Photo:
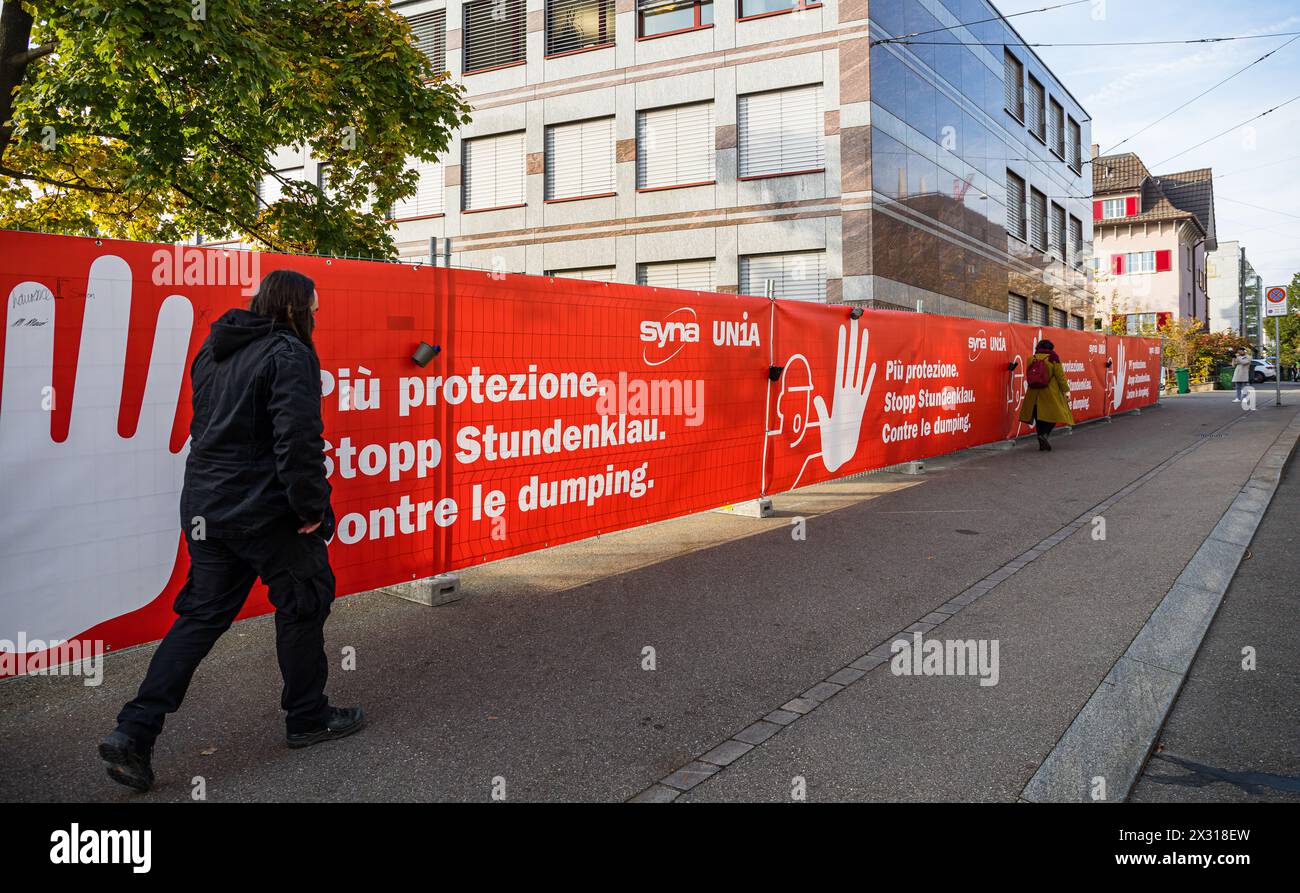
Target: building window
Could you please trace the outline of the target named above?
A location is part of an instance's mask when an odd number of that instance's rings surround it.
[[[412,167],[418,174],[417,190],[413,196],[394,202],[389,215],[391,219],[399,220],[434,216],[443,214],[445,210],[445,188],[443,164],[439,161],[410,161]]]
[[[331,165],[327,163],[320,163],[317,167],[317,186],[330,202],[337,201],[339,194],[339,189],[330,183],[330,171]],[[362,214],[370,213],[374,206],[373,189],[367,189],[367,196],[361,203],[359,209]]]
[[[330,164],[326,163],[320,163],[317,167],[317,186],[321,191],[330,201],[334,201],[337,196],[337,190],[329,184],[329,172]]]
[[[1081,146],[1081,126],[1072,118],[1068,118],[1068,132],[1067,159],[1072,169],[1077,173],[1081,173],[1082,169]]]
[[[740,292],[747,295],[767,296],[766,283],[770,280],[773,284],[773,296],[779,298],[825,302],[827,282],[825,251],[804,252],[742,256],[739,264]]]
[[[713,0],[638,0],[639,37],[655,37],[713,26]]]
[[[1008,321],[1015,323],[1024,323],[1028,322],[1028,302],[1026,298],[1022,296],[1014,294],[1008,294]]]
[[[1068,317],[1066,311],[1058,308],[1052,308],[1051,312],[1052,326],[1060,328],[1068,328]]]
[[[270,206],[285,196],[283,180],[302,181],[304,173],[304,168],[302,166],[277,170],[274,175],[264,175],[258,187],[258,198],[263,205]]]
[[[1029,211],[1030,217],[1030,241],[1033,246],[1045,252],[1048,248],[1046,212],[1047,201],[1045,195],[1037,190],[1031,188],[1030,193]]]
[[[616,269],[612,266],[595,267],[564,269],[547,271],[544,275],[560,278],[579,279],[592,281],[613,282],[615,278]]]
[[[548,201],[613,195],[615,191],[614,117],[548,126],[545,131],[545,196]]]
[[[464,73],[469,74],[522,63],[526,60],[526,11],[525,0],[474,0],[464,4]]]
[[[417,48],[424,53],[437,71],[442,72],[446,70],[446,10],[437,10],[410,16],[406,19],[412,31]]]
[[[675,186],[709,184],[715,181],[714,105],[710,102],[642,111],[637,116],[637,184],[639,189],[657,189]]]
[[[1035,301],[1030,304],[1030,323],[1036,325],[1044,326],[1048,325],[1048,312],[1049,310],[1048,305]]]
[[[1051,227],[1051,245],[1057,256],[1063,262],[1067,260],[1067,238],[1065,226],[1066,220],[1065,210],[1054,202],[1051,207],[1050,223]]]
[[[738,106],[738,138],[739,174],[741,178],[821,171],[825,165],[822,87],[817,85],[740,96]]]
[[[820,7],[822,3],[815,0],[810,1],[806,0],[738,0],[739,12],[738,18],[747,18],[804,9]]]
[[[1125,254],[1124,273],[1151,273],[1156,271],[1156,251],[1129,253]]]
[[[546,55],[557,55],[613,45],[615,41],[615,0],[549,0],[546,7]]]
[[[464,207],[466,211],[520,206],[525,203],[526,162],[525,157],[525,134],[521,131],[512,133],[464,141]]]
[[[1112,219],[1127,217],[1127,200],[1124,198],[1108,199],[1103,201],[1103,219]]]
[[[1024,72],[1023,63],[1007,49],[1004,55],[1004,108],[1019,121],[1024,122]]]
[[[662,287],[709,291],[714,291],[715,273],[715,260],[705,259],[639,264],[637,268],[637,285]]]
[[[1081,316],[1075,315],[1071,315],[1070,320],[1070,328],[1081,331],[1084,327],[1084,320]]]
[[[1081,268],[1083,263],[1083,235],[1082,220],[1070,215],[1069,222],[1069,253],[1068,258],[1070,265],[1076,268]]]
[[[1006,187],[1007,197],[1007,228],[1010,235],[1022,240],[1026,239],[1026,219],[1025,212],[1026,190],[1025,181],[1019,176],[1008,170]]]
[[[1049,132],[1048,144],[1052,151],[1063,161],[1066,157],[1064,110],[1062,105],[1054,99],[1051,99],[1048,122]]]
[[[1126,334],[1133,335],[1148,334],[1154,332],[1158,324],[1158,313],[1143,313],[1127,314],[1125,319],[1126,329]]]
[[[1037,79],[1030,75],[1028,79],[1029,84],[1028,97],[1028,113],[1029,117],[1027,123],[1030,130],[1039,140],[1046,142],[1046,124],[1045,91],[1043,86]]]

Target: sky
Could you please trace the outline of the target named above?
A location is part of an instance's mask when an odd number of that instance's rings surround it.
[[[1135,151],[1155,174],[1205,167],[1213,168],[1218,241],[1240,241],[1266,286],[1288,284],[1300,268],[1300,99],[1241,128],[1235,125],[1300,94],[1300,39],[1140,135],[1132,136],[1178,106],[1292,38],[1281,32],[1300,32],[1300,0],[1090,0],[1077,6],[1009,18],[1027,43],[1182,40],[1235,35],[1269,35],[1258,39],[1211,44],[1111,47],[1036,47],[1036,52],[1092,117],[1092,139],[1104,152],[1130,137],[1116,152]],[[1062,0],[992,0],[1004,16],[1053,5]],[[1179,154],[1229,127],[1231,132],[1192,151]]]

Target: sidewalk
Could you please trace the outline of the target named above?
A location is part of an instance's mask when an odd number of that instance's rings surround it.
[[[1131,796],[1132,801],[1237,802],[1300,802],[1300,516],[1300,461],[1293,457],[1283,475],[1282,482],[1250,546],[1250,552],[1233,581],[1163,731],[1159,745]],[[1245,648],[1254,649],[1255,669],[1243,669]]]
[[[1054,545],[929,635],[1000,640],[1000,683],[983,688],[971,677],[895,677],[879,666],[678,799],[789,799],[793,776],[805,777],[809,799],[1014,800],[1241,488],[1252,467],[1300,409],[1300,392],[1289,391],[1284,408],[1242,413],[1226,394],[1194,395],[1059,438],[1056,451],[983,451],[932,463],[926,476],[876,475],[776,498],[779,517],[761,521],[712,513],[512,559],[463,574],[467,600],[434,610],[375,593],[341,599],[326,631],[330,652],[356,648],[357,669],[331,672],[332,699],[366,706],[372,725],[355,737],[299,753],[284,749],[271,622],[266,617],[236,624],[200,670],[184,709],[170,721],[154,759],[160,782],[151,800],[188,800],[193,776],[205,777],[209,800],[488,800],[499,776],[511,800],[622,800],[661,789],[655,785],[941,606],[1175,455],[1173,463],[1105,511],[1109,537],[1094,542],[1086,528]],[[84,688],[76,678],[31,678],[0,685],[0,800],[125,800],[135,796],[105,780],[93,747],[139,682],[152,648],[111,656],[101,688]],[[806,542],[790,537],[795,515],[807,518]],[[656,670],[641,669],[645,647],[654,647]]]

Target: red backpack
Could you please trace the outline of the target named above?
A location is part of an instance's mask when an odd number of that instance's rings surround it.
[[[1051,380],[1051,370],[1047,358],[1035,357],[1030,364],[1026,372],[1026,381],[1029,389],[1039,389],[1046,388]]]

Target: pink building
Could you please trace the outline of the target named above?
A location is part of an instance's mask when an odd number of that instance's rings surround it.
[[[1094,276],[1097,313],[1105,324],[1113,314],[1127,317],[1129,331],[1137,332],[1147,325],[1155,326],[1169,318],[1198,319],[1209,325],[1206,265],[1207,253],[1216,249],[1212,172],[1209,168],[1154,176],[1135,153],[1093,157]]]

